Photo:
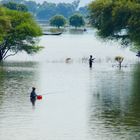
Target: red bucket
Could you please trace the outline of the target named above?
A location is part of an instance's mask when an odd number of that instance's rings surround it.
[[[40,100],[42,99],[42,95],[37,95],[37,99]]]

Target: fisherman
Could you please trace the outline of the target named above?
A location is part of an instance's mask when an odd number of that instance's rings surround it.
[[[92,55],[90,55],[89,62],[89,67],[92,68],[92,66],[93,60],[96,58],[92,58]]]
[[[37,95],[35,91],[36,88],[34,87],[32,87],[32,92],[30,94],[30,100],[33,106],[35,106],[36,99]]]
[[[35,91],[36,88],[34,87],[32,87],[32,91],[30,95],[31,100],[32,99],[36,99],[37,95]]]

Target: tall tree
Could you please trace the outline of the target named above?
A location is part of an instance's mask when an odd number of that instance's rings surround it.
[[[53,16],[58,15],[56,14],[62,15],[66,18],[68,18],[73,14],[75,13],[77,9],[79,4],[78,1],[76,1],[72,3],[63,3],[65,2],[61,3],[58,3],[58,4],[47,2],[45,0],[45,3],[44,1],[42,5],[41,3],[38,7],[37,13],[36,14],[38,19],[43,19],[47,20],[51,18]]]
[[[65,20],[64,16],[60,15],[57,15],[53,17],[50,19],[50,25],[55,26],[59,28],[65,25],[66,23],[66,18]]]
[[[0,32],[1,30],[0,39],[0,61],[10,56],[14,55],[19,52],[24,51],[29,54],[35,53],[41,49],[43,47],[37,46],[37,42],[35,38],[43,34],[40,28],[36,23],[31,15],[32,14],[26,13],[28,12],[23,12],[12,10],[10,10],[0,7]]]
[[[80,27],[85,25],[85,22],[83,16],[79,14],[76,14],[72,15],[69,19],[69,21],[70,25],[76,27],[74,28]]]
[[[140,48],[140,7],[140,1],[138,0],[116,0],[118,1],[112,0],[94,0],[89,6],[89,10],[90,14],[89,19],[90,17],[90,22],[93,26],[93,27],[97,28],[99,36],[106,39],[114,39],[121,40],[122,44],[124,45],[133,44],[134,47],[138,49]]]

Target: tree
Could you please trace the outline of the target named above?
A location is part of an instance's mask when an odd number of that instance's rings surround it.
[[[63,3],[65,2],[56,4],[54,3],[44,1],[43,3],[38,6],[37,12],[36,14],[38,19],[42,19],[47,20],[51,18],[51,17],[56,15],[59,14],[57,15],[62,15],[66,18],[70,17],[77,9],[77,8],[79,4],[79,2],[77,1],[72,2],[74,3]],[[27,6],[28,8],[28,5]]]
[[[56,4],[52,3],[47,3],[49,2],[44,1],[43,4],[39,5],[36,16],[38,20],[39,19],[48,20],[55,15],[56,15],[57,11],[56,13]]]
[[[80,27],[85,25],[85,22],[82,15],[78,14],[76,14],[72,15],[69,19],[69,21],[70,25],[76,27],[74,28]]]
[[[4,3],[3,6],[8,8],[12,10],[22,11],[27,12],[28,11],[27,7],[23,4],[18,4],[14,2],[7,2],[9,3]]]
[[[20,4],[24,2],[26,0],[1,0],[1,3],[4,4],[5,2],[5,4],[10,2],[15,3],[16,3]]]
[[[64,26],[66,23],[66,18],[65,20],[64,16],[60,15],[57,15],[53,17],[50,19],[50,24],[51,26],[55,26],[59,28],[62,26]]]
[[[56,12],[61,15],[62,15],[66,18],[68,18],[70,16],[72,16],[70,15],[74,13],[76,9],[75,5],[68,3],[58,3],[56,8]]]
[[[80,0],[74,0],[72,3],[62,2],[56,4],[56,3],[44,1],[43,3],[38,3],[32,0],[1,0],[0,3],[5,5],[6,4],[7,6],[7,3],[14,3],[21,5],[23,5],[23,4],[27,7],[28,11],[32,13],[37,19],[42,20],[48,20],[52,17],[58,14],[58,15],[62,15],[66,18],[68,18],[76,12],[78,11],[80,13],[85,15],[83,16],[87,16],[88,10],[87,12],[87,7],[88,6],[79,8],[79,6]],[[9,4],[8,4],[8,8],[12,9],[17,10],[16,6],[12,6],[11,7],[11,4],[9,8]]]
[[[32,14],[26,13],[28,12],[23,12],[12,10],[7,9],[0,7],[0,32],[1,30],[0,39],[0,61],[8,57],[16,54],[19,52],[24,51],[29,54],[35,53],[41,49],[43,47],[37,46],[37,42],[35,38],[43,34],[40,28],[36,23],[31,15]]]
[[[72,4],[76,10],[79,6],[80,2],[80,0],[76,0],[72,2]]]
[[[29,12],[30,12],[35,15],[37,11],[38,7],[38,4],[36,2],[32,1],[24,1],[23,4],[26,5],[27,8]]]
[[[134,44],[132,45],[134,45],[136,49],[140,48],[140,5],[140,1],[136,0],[116,0],[118,1],[112,0],[94,0],[89,6],[89,10],[90,16],[89,14],[90,23],[99,31],[97,32],[99,36],[105,39],[114,39],[121,40],[122,45]]]

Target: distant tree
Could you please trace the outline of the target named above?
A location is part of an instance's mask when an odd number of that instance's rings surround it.
[[[87,6],[83,6],[85,7],[80,7],[78,11],[79,13],[85,17],[87,17],[89,13],[88,8]]]
[[[36,13],[38,9],[38,4],[36,2],[32,1],[24,1],[23,4],[24,2],[24,6],[25,4],[27,8],[29,12],[30,12],[34,15],[36,15]]]
[[[14,10],[27,12],[28,11],[27,7],[23,4],[18,4],[14,2],[7,2],[9,3],[4,3],[3,6],[8,8],[9,9]]]
[[[15,5],[11,5],[12,2],[12,4],[14,3],[23,5],[24,4],[30,13],[31,12],[37,19],[42,20],[48,20],[52,17],[58,14],[58,15],[62,15],[66,18],[68,18],[72,15],[77,12],[81,14],[85,17],[87,16],[87,6],[81,7],[79,9],[79,6],[80,0],[75,0],[71,3],[63,2],[58,3],[58,4],[50,2],[45,1],[42,3],[38,3],[32,0],[1,0],[0,3],[2,4],[6,4],[7,7],[14,10],[18,10],[17,6]],[[11,4],[8,4],[9,3]]]
[[[66,23],[66,18],[65,20],[64,16],[60,15],[57,15],[53,17],[50,19],[50,24],[51,26],[55,26],[59,28],[65,25]]]
[[[78,6],[79,8],[80,0],[76,0],[72,2],[72,4],[75,8],[77,11]]]
[[[2,4],[12,2],[12,3],[16,3],[20,4],[24,2],[26,0],[1,0],[1,2]]]
[[[79,14],[76,14],[72,15],[69,19],[69,23],[70,25],[76,27],[74,28],[80,27],[85,25],[85,22],[83,16]]]
[[[37,19],[49,20],[49,19],[55,15],[56,15],[57,11],[56,13],[56,4],[52,3],[49,3],[45,1],[45,2],[42,3],[44,4],[40,4],[37,11],[36,15]]]
[[[76,12],[78,5],[79,7],[79,2],[77,1],[72,2],[74,3],[63,3],[65,2],[61,3],[58,3],[58,4],[47,2],[46,1],[44,2],[38,6],[37,12],[36,15],[38,16],[35,16],[39,19],[43,19],[47,20],[51,18],[53,16],[58,15],[56,14],[62,15],[66,18],[68,18],[73,14]]]
[[[26,12],[22,12],[14,10],[10,10],[5,8],[0,7],[0,33],[1,31],[0,38],[0,61],[8,57],[16,54],[23,51],[29,54],[35,53],[41,49],[43,47],[37,46],[37,42],[35,38],[43,34],[40,28],[36,23],[31,15],[32,14],[30,14]]]

